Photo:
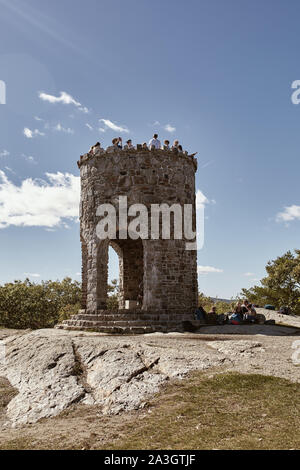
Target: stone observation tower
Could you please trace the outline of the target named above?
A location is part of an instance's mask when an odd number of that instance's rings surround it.
[[[197,163],[194,157],[175,150],[150,150],[138,144],[137,149],[122,150],[115,147],[99,151],[99,155],[87,154],[83,155],[78,163],[81,180],[80,229],[82,252],[82,310],[58,327],[73,329],[86,329],[119,333],[141,333],[155,331],[167,331],[181,329],[183,321],[194,319],[198,293],[197,282],[197,250],[186,249],[192,240],[187,238],[184,228],[184,205],[189,205],[191,213],[191,227],[196,232],[195,179]],[[119,308],[113,311],[107,309],[108,289],[108,253],[109,245],[115,250],[119,258]],[[149,215],[145,225],[143,238],[131,235],[130,224],[139,214],[132,214],[130,207],[134,204],[142,204],[147,210]],[[104,210],[107,206],[115,208],[116,238],[99,239],[99,222],[108,214]],[[182,224],[182,236],[174,237],[175,219],[175,212],[170,211],[170,237],[161,235],[163,224],[168,222],[168,211],[162,216],[160,212],[162,203],[170,208],[174,204],[182,208],[182,216],[177,216]],[[158,214],[159,239],[153,237],[153,213]],[[127,201],[127,208],[120,221],[120,201]]]

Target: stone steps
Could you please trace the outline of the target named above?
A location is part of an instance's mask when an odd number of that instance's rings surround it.
[[[150,321],[141,321],[137,320],[133,321],[113,321],[115,320],[107,321],[102,321],[78,320],[74,320],[70,319],[72,320],[67,320],[63,323],[73,326],[79,325],[91,327],[100,326],[100,327],[105,326],[110,326],[125,327],[129,326],[148,327],[153,327],[160,326],[165,327],[172,326],[176,326],[181,323],[179,322],[155,321],[156,322]]]
[[[185,316],[185,317],[174,315],[149,315],[145,314],[133,315],[125,315],[121,314],[113,315],[85,315],[77,314],[72,317],[72,320],[81,321],[79,320],[90,321],[98,321],[96,322],[103,321],[107,322],[114,321],[122,321],[131,322],[136,321],[149,322],[147,321],[154,322],[181,322],[187,320],[187,321],[192,320],[192,316]]]
[[[89,330],[101,332],[109,334],[142,334],[156,332],[184,331],[184,322],[189,322],[196,329],[201,326],[201,323],[194,320],[192,315],[188,314],[184,315],[174,314],[162,314],[158,312],[153,313],[138,311],[133,311],[129,312],[125,310],[115,311],[101,310],[94,314],[87,314],[80,312],[69,319],[56,326],[55,328],[71,330]]]
[[[65,322],[55,327],[58,329],[63,329],[73,331],[92,331],[109,334],[144,334],[156,332],[164,332],[171,331],[166,328],[157,326],[155,327],[146,326],[142,327],[134,326],[121,327],[111,326],[102,326],[96,325],[92,326],[84,325],[71,325]]]

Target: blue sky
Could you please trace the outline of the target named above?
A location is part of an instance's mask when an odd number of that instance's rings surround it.
[[[79,225],[77,221],[78,170],[75,161],[98,139],[106,147],[115,135],[130,136],[136,144],[148,140],[156,129],[162,138],[178,138],[186,149],[198,152],[197,186],[207,198],[205,209],[205,246],[198,254],[199,289],[212,296],[231,297],[263,276],[266,263],[289,249],[299,248],[300,208],[299,185],[300,159],[300,107],[291,102],[292,82],[300,78],[298,56],[300,3],[296,1],[270,0],[84,0],[0,0],[0,79],[7,84],[6,105],[0,105],[0,283],[28,276],[35,280],[62,278],[67,275],[80,280],[80,264]],[[121,129],[115,132],[100,119],[108,120]],[[112,256],[111,277],[116,274],[116,259]]]

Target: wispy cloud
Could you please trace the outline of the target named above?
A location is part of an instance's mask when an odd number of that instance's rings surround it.
[[[253,276],[256,274],[251,272],[247,272],[243,274],[245,275],[243,276],[249,277]]]
[[[40,274],[36,273],[26,273],[25,271],[24,275],[30,277],[39,278],[40,276]]]
[[[34,116],[34,119],[37,121],[43,121],[45,120],[37,116]]]
[[[223,273],[223,269],[215,268],[217,267],[208,266],[204,266],[198,265],[197,270],[198,274],[202,274],[217,273]]]
[[[13,12],[14,19],[19,17],[19,22],[21,19],[22,25],[28,23],[30,31],[34,28],[38,30],[40,34],[46,35],[56,42],[74,50],[82,55],[87,56],[87,51],[83,47],[79,46],[78,42],[75,37],[70,38],[70,30],[66,34],[64,25],[57,22],[47,11],[46,15],[39,6],[36,8],[28,2],[25,4],[22,2],[7,0],[0,0],[2,8],[5,7]]]
[[[148,126],[153,127],[160,126],[160,122],[157,120],[156,120],[153,122],[148,124]]]
[[[126,126],[122,126],[118,125],[107,119],[100,119],[99,122],[103,122],[106,127],[117,132],[124,133],[129,133],[129,130]]]
[[[74,130],[70,128],[64,128],[59,122],[54,128],[55,131],[60,132],[61,132],[69,134],[74,134]]]
[[[59,103],[67,105],[73,105],[78,108],[81,112],[87,113],[89,112],[88,108],[84,106],[78,101],[71,96],[71,95],[66,92],[62,91],[61,93],[60,91],[60,96],[56,96],[42,92],[41,93],[40,91],[38,95],[41,100],[48,102],[52,104],[56,104]]]
[[[92,131],[93,129],[93,127],[89,124],[87,123],[85,124],[88,129]]]
[[[24,136],[29,139],[31,139],[37,136],[45,136],[45,133],[41,132],[37,129],[32,130],[26,127],[25,127],[23,131]]]
[[[10,152],[4,149],[5,150],[0,151],[0,157],[6,157],[10,155]]]
[[[277,222],[290,222],[296,220],[300,220],[300,205],[292,205],[284,208],[284,211],[278,213],[276,217]]]
[[[167,124],[164,128],[166,131],[170,133],[174,133],[176,131],[176,127],[171,126],[173,125]]]
[[[21,156],[23,157],[21,158],[23,158],[30,163],[35,164],[37,164],[37,162],[34,157],[30,155],[28,156],[23,153]]]
[[[80,178],[68,173],[46,173],[46,180],[28,178],[22,181],[21,185],[16,185],[10,181],[4,172],[0,170],[0,229],[12,226],[32,226],[53,228],[64,224],[65,220],[77,221],[80,196]]]

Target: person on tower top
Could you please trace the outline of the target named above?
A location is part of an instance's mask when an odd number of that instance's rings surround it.
[[[161,143],[159,139],[158,141],[158,134],[154,134],[152,139],[150,140],[148,145],[150,150],[153,148],[156,149],[160,149],[161,147]]]
[[[163,149],[166,150],[170,150],[170,144],[169,140],[165,140],[164,142]]]
[[[130,139],[126,141],[126,145],[124,146],[124,150],[129,150],[127,149],[131,150],[129,149],[134,149],[134,146],[132,144],[132,140]]]

